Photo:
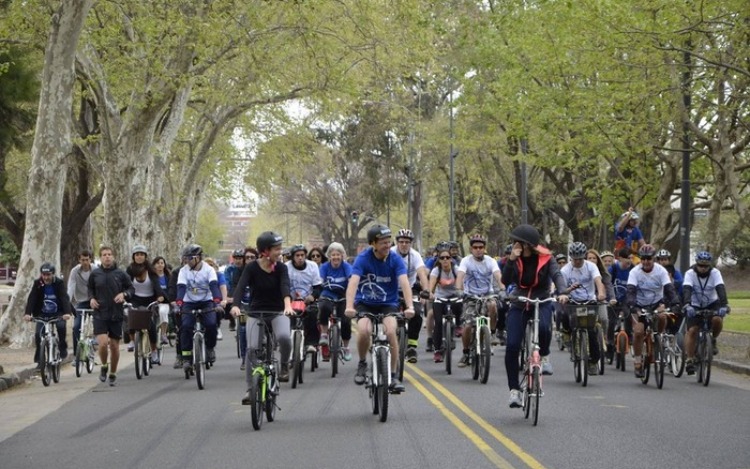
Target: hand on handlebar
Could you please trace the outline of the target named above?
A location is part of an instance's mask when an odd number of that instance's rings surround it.
[[[411,319],[415,314],[413,307],[409,307],[404,310],[404,314],[407,319]]]
[[[295,316],[296,314],[294,310],[290,307],[285,307],[284,309],[284,313],[282,313],[286,316]]]
[[[230,311],[230,314],[235,318],[241,315],[241,311],[239,307],[235,306],[233,306]]]
[[[567,303],[569,300],[569,299],[568,295],[562,294],[557,297],[557,301],[561,304],[563,305]]]
[[[24,321],[29,322],[32,320],[32,316],[30,315],[24,315],[23,317]]]
[[[356,309],[352,308],[346,308],[345,311],[345,315],[349,318],[353,318],[355,317],[357,312]]]

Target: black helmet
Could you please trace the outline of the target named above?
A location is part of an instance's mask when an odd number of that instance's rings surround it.
[[[514,228],[509,236],[512,240],[521,242],[529,244],[533,246],[537,246],[540,241],[540,235],[537,229],[531,225],[525,224],[521,224]]]
[[[50,273],[54,275],[56,270],[54,265],[48,262],[46,262],[41,265],[40,269],[40,273],[44,274],[45,273]]]
[[[367,235],[367,240],[369,245],[376,241],[382,239],[386,238],[390,238],[392,235],[391,229],[384,225],[374,225],[368,230]]]
[[[486,238],[482,235],[478,233],[476,233],[471,236],[469,240],[470,242],[470,246],[472,246],[477,243],[481,243],[482,245],[486,245]]]
[[[656,249],[652,245],[648,244],[644,244],[644,245],[640,247],[638,252],[638,256],[642,258],[645,257],[654,257],[656,253]]]
[[[293,246],[289,249],[289,255],[293,257],[296,253],[301,251],[305,253],[305,256],[307,256],[308,251],[306,247],[302,244],[298,244]]]
[[[259,253],[261,253],[273,247],[281,246],[283,242],[282,236],[278,234],[271,231],[266,231],[259,235],[256,241],[256,247]]]
[[[200,245],[196,244],[190,244],[183,249],[182,253],[182,257],[188,257],[201,256],[202,254],[202,248]]]
[[[232,256],[234,258],[244,258],[244,250],[242,249],[237,249],[233,251]]]

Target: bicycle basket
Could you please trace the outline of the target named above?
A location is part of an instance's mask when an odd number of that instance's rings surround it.
[[[142,307],[137,308],[129,309],[128,316],[128,328],[132,330],[148,329],[151,325],[153,313],[150,309]]]
[[[599,307],[595,304],[585,305],[568,304],[564,306],[569,318],[571,328],[592,329],[595,327],[598,316]]]

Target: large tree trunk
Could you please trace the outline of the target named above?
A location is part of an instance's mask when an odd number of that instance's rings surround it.
[[[83,24],[93,0],[64,0],[52,18],[52,24],[46,49],[35,137],[32,149],[32,162],[27,193],[26,226],[17,280],[9,307],[0,320],[0,341],[10,340],[15,344],[22,344],[29,341],[31,335],[22,326],[21,318],[31,286],[38,275],[38,268],[43,261],[50,261],[59,266],[59,252],[61,232],[62,202],[64,192],[67,161],[72,152],[71,125],[70,117],[75,76],[73,67],[76,48]]]

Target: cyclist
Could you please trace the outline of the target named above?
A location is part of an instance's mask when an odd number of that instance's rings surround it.
[[[167,336],[169,319],[169,306],[170,298],[168,294],[169,286],[169,282],[171,275],[171,270],[167,263],[165,258],[161,256],[156,256],[152,262],[152,266],[157,275],[159,284],[166,297],[164,302],[159,305],[160,324],[159,326],[161,338],[160,338],[162,345],[168,344],[168,340]]]
[[[651,244],[645,244],[638,250],[641,263],[631,270],[628,277],[627,286],[626,303],[631,313],[633,328],[634,373],[637,378],[643,377],[643,360],[642,353],[645,330],[644,320],[637,315],[639,309],[654,309],[658,312],[656,328],[659,333],[663,332],[666,326],[667,319],[665,311],[667,306],[671,306],[673,311],[678,311],[679,299],[676,294],[674,286],[666,270],[661,265],[654,263],[655,249]]]
[[[392,315],[399,311],[399,288],[403,293],[406,308],[403,313],[408,320],[414,315],[411,290],[408,279],[406,266],[400,256],[392,254],[390,247],[392,232],[386,225],[374,225],[367,231],[367,240],[371,247],[359,253],[355,260],[346,293],[346,307],[345,314],[350,317],[359,316],[357,324],[358,331],[357,344],[359,359],[358,367],[354,380],[357,385],[364,385],[367,369],[366,358],[370,342],[371,322],[363,313],[387,314],[383,319],[383,324],[391,349],[391,391],[397,393],[404,392],[404,386],[397,378],[399,347],[396,335],[397,321]]]
[[[430,281],[427,293],[433,298],[437,298],[444,299],[458,296],[458,291],[456,288],[457,271],[446,245],[438,252],[439,265],[434,268],[430,274]],[[439,303],[433,303],[434,327],[432,335],[434,345],[437,344],[434,354],[434,361],[438,363],[443,361],[443,357],[444,351],[441,347],[443,343],[443,313],[445,309],[445,305]],[[457,324],[461,323],[462,304],[454,304],[454,314]]]
[[[347,255],[344,247],[341,243],[333,242],[328,246],[325,256],[329,260],[320,265],[320,276],[323,282],[319,302],[319,319],[321,338],[321,345],[327,345],[323,350],[327,349],[328,341],[329,319],[334,310],[337,317],[341,319],[341,326],[340,330],[343,347],[343,357],[345,361],[350,361],[352,357],[349,347],[349,342],[351,338],[351,320],[344,314],[345,304],[341,301],[334,303],[335,300],[345,299],[349,279],[352,273],[352,265],[345,261]]]
[[[289,361],[291,349],[290,322],[288,316],[294,315],[291,305],[289,275],[287,267],[281,260],[283,237],[273,232],[267,231],[260,234],[256,241],[258,259],[247,263],[235,289],[231,313],[236,319],[241,313],[240,306],[247,286],[252,292],[248,309],[248,317],[246,325],[247,335],[247,356],[250,366],[246,366],[246,376],[247,392],[242,401],[242,405],[250,405],[252,392],[252,371],[257,362],[256,350],[260,347],[257,326],[258,322],[263,319],[271,328],[279,346],[281,367],[278,378],[280,382],[289,382]],[[257,313],[273,313],[273,316],[267,315],[260,318]]]
[[[329,260],[324,253],[324,249],[319,247],[313,247],[308,254],[307,259],[312,261],[316,263],[320,267],[321,265]]]
[[[631,206],[627,212],[623,213],[616,224],[615,229],[615,252],[625,247],[629,248],[632,254],[636,254],[639,248],[643,246],[645,242],[642,232],[638,227],[640,216]]]
[[[682,296],[684,279],[682,273],[671,263],[671,253],[665,249],[660,249],[657,253],[655,258],[657,262],[665,268],[669,274],[675,286],[678,295]]]
[[[117,266],[114,260],[114,250],[106,245],[99,248],[100,267],[94,269],[89,277],[88,288],[91,308],[95,310],[93,317],[94,333],[97,337],[98,348],[101,364],[101,372],[99,378],[101,382],[109,381],[110,386],[116,386],[116,375],[119,359],[119,343],[122,336],[124,317],[123,304],[132,298],[135,291],[129,276]],[[108,358],[111,358],[111,369],[108,364]]]
[[[48,262],[44,262],[40,268],[40,278],[33,285],[28,297],[25,311],[24,320],[31,321],[32,317],[41,316],[56,317],[62,312],[62,320],[55,323],[59,340],[60,359],[65,359],[68,355],[66,335],[66,321],[71,317],[71,305],[69,297],[66,291],[64,281],[60,278],[55,276],[55,266]],[[35,333],[35,346],[34,363],[40,363],[40,352],[41,333],[44,326],[42,323],[37,323]],[[41,369],[38,364],[37,369]]]
[[[604,261],[604,257],[599,255],[598,251],[594,249],[589,249],[586,254],[586,259],[596,265],[602,278],[606,294],[607,307],[600,317],[600,321],[603,331],[605,331],[605,340],[607,343],[607,348],[606,355],[609,360],[614,357],[614,343],[607,337],[607,332],[610,328],[610,323],[616,319],[610,319],[614,314],[614,307],[617,303],[614,287],[612,280],[612,276],[608,269],[608,267]],[[607,254],[608,250],[603,253]]]
[[[230,314],[231,308],[233,304],[233,298],[234,290],[240,277],[245,264],[244,255],[245,257],[245,250],[241,249],[233,250],[232,257],[232,264],[226,267],[224,274],[227,284],[227,293],[228,291],[227,302],[225,308],[225,315],[229,320],[229,331],[231,332],[236,330],[236,318]]]
[[[486,238],[480,234],[473,234],[470,239],[471,255],[463,258],[457,268],[456,288],[468,297],[485,296],[493,293],[493,279],[504,290],[504,284],[501,278],[501,272],[496,261],[491,257],[485,254]],[[469,358],[469,347],[472,339],[474,318],[480,312],[476,310],[476,301],[469,299],[464,302],[462,318],[464,327],[462,333],[463,355],[457,366],[466,368]],[[490,328],[494,337],[497,325],[497,305],[494,299],[487,301],[486,305],[490,321]]]
[[[627,283],[630,272],[635,266],[631,261],[631,252],[629,248],[621,248],[617,253],[618,258],[609,269],[611,275],[617,303],[615,309],[613,309],[610,318],[610,326],[607,333],[608,341],[614,342],[614,329],[618,318],[619,312],[626,304]],[[626,332],[632,338],[632,321],[624,321]]]
[[[68,277],[67,293],[74,306],[73,314],[75,314],[72,334],[74,354],[76,352],[80,334],[80,329],[82,318],[82,314],[77,314],[77,310],[89,308],[88,285],[88,279],[92,270],[92,257],[91,252],[87,250],[83,250],[78,255],[79,264],[72,268]]]
[[[687,374],[691,375],[695,373],[694,358],[698,331],[701,324],[700,319],[695,317],[697,310],[713,309],[716,313],[711,319],[712,339],[714,355],[719,353],[716,347],[716,340],[723,328],[723,317],[730,312],[725,285],[720,271],[712,266],[713,255],[706,251],[701,251],[695,257],[696,262],[687,272],[684,279],[683,296],[684,311],[687,317],[687,332],[685,338],[685,350],[687,357],[685,365]]]
[[[190,244],[183,249],[182,256],[185,262],[178,272],[176,302],[177,306],[183,311],[218,308],[222,300],[216,272],[211,266],[202,260],[203,251],[201,246],[196,244]],[[192,360],[193,336],[196,318],[194,314],[181,314],[180,339],[181,354],[183,359],[183,369],[190,369]],[[215,362],[216,357],[214,349],[217,341],[217,311],[209,311],[203,314],[203,323],[205,330],[206,360],[211,363]]]
[[[409,285],[412,292],[412,298],[419,298],[419,291],[429,284],[427,277],[427,271],[422,258],[418,251],[411,247],[414,237],[412,231],[408,229],[400,229],[396,236],[396,240],[397,244],[391,248],[392,253],[400,256],[404,262],[407,268],[407,276]],[[418,354],[417,350],[419,335],[422,328],[423,317],[422,319],[423,309],[421,301],[417,300],[412,304],[416,314],[408,321],[408,330],[407,349],[405,353],[405,359],[411,363],[417,363],[418,359]],[[432,346],[432,337],[428,337],[428,350],[435,350]]]
[[[502,277],[504,283],[516,285],[513,292],[514,296],[523,296],[535,299],[547,299],[550,295],[550,286],[553,282],[558,292],[563,292],[566,288],[564,279],[552,257],[551,252],[545,247],[540,245],[540,235],[537,229],[527,224],[520,224],[511,231],[510,237],[513,242],[513,249],[503,270]],[[507,337],[505,364],[510,393],[509,404],[511,408],[523,407],[519,383],[519,354],[526,323],[533,312],[530,305],[518,302],[512,302],[506,319]],[[539,327],[539,341],[543,375],[551,375],[553,371],[548,358],[550,351],[552,314],[553,308],[551,303],[540,304]],[[567,302],[568,296],[563,293],[558,296],[558,300],[562,305]]]
[[[158,275],[148,260],[148,253],[147,248],[143,245],[135,245],[131,252],[132,263],[127,267],[126,272],[129,276],[134,287],[134,294],[130,302],[136,307],[145,307],[155,301],[160,303],[164,301],[166,296],[161,288]],[[150,360],[153,365],[158,363],[156,322],[152,320],[148,329],[148,333],[151,349],[151,355]],[[127,350],[130,352],[134,350],[135,344],[133,340],[129,340],[135,335],[135,330],[128,330],[128,334],[126,337],[130,343]]]
[[[608,269],[614,264],[615,260],[614,254],[611,252],[606,250],[600,253],[600,257],[606,269]]]
[[[567,288],[563,291],[571,300],[581,304],[596,302],[602,302],[606,300],[606,293],[600,272],[596,264],[586,260],[587,248],[583,242],[574,242],[569,247],[568,254],[572,262],[565,265],[560,271],[564,278]],[[595,330],[589,328],[588,333],[590,357],[588,365],[591,376],[599,373],[596,369],[600,352]],[[564,314],[561,321],[564,330],[570,331],[569,317]]]
[[[307,309],[315,302],[320,295],[323,283],[321,278],[318,265],[313,261],[306,259],[308,251],[304,245],[298,244],[289,248],[291,260],[285,263],[288,270],[292,300],[303,300]],[[308,352],[315,352],[318,344],[322,346],[321,351],[324,360],[328,360],[328,338],[323,339],[318,328],[318,314],[308,314],[304,317],[305,343]]]
[[[217,311],[217,340],[223,340],[223,335],[221,329],[221,320],[228,301],[228,290],[226,278],[223,272],[220,271],[218,265],[213,258],[206,257],[203,261],[214,269],[216,273],[221,297],[220,307],[221,305],[221,311]]]
[[[245,371],[246,367],[247,343],[247,330],[246,323],[241,320],[238,326],[239,343],[241,359],[240,371]],[[246,247],[244,251],[244,265],[246,265],[256,261],[258,257],[257,250],[253,247]],[[245,309],[248,308],[251,301],[251,293],[249,285],[246,285],[242,291],[241,300],[241,309]],[[236,285],[241,277],[242,270],[238,274],[233,290],[236,290]],[[230,308],[230,315],[235,321],[236,319],[231,313],[231,306]],[[232,302],[233,300],[234,292],[232,295]]]

